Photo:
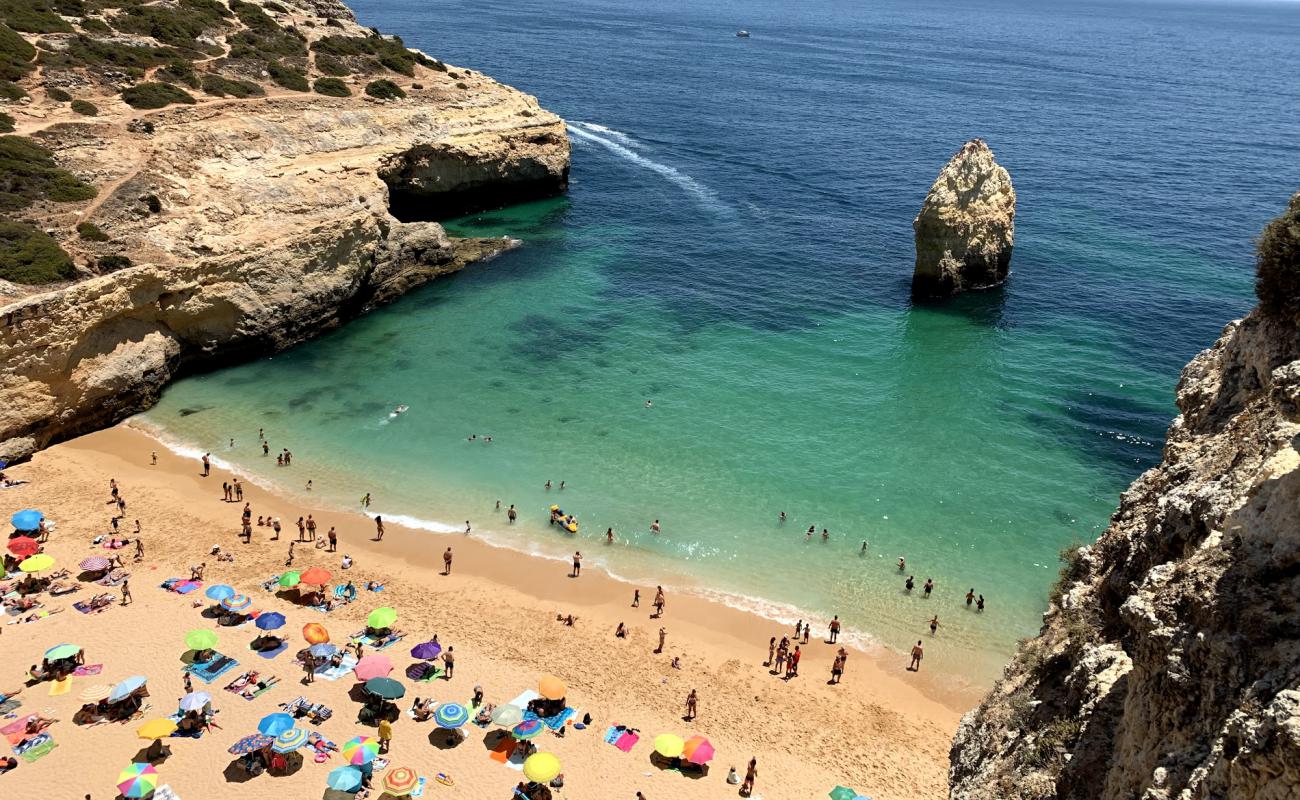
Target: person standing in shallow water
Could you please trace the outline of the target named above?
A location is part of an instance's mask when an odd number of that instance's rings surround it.
[[[936,634],[939,623],[938,617],[936,613],[930,620],[929,625],[932,636]]]
[[[514,523],[517,518],[517,512],[515,508],[514,504],[511,504],[507,511],[508,523]]]
[[[968,591],[965,597],[965,602],[967,607],[971,606],[975,598],[975,593],[973,587]]]
[[[923,588],[924,597],[928,599],[930,597],[933,590],[934,586],[932,579],[927,578]]]
[[[907,669],[910,671],[919,672],[920,665],[923,658],[923,648],[921,640],[918,640],[916,644],[911,651],[911,663]]]

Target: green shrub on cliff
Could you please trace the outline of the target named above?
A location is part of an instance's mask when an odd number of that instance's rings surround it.
[[[81,99],[74,99],[71,104],[71,109],[76,113],[86,116],[96,116],[98,113],[98,108],[91,102]]]
[[[28,95],[25,89],[15,83],[5,80],[0,80],[0,98],[12,101],[16,101]]]
[[[220,97],[231,96],[239,98],[254,96],[261,96],[265,94],[264,90],[259,84],[241,80],[231,79],[212,73],[205,73],[202,78],[202,88],[205,93]]]
[[[49,200],[57,202],[74,202],[95,197],[96,189],[65,170],[58,167],[52,153],[28,138],[7,135],[0,137],[0,210],[15,210],[27,207],[38,200]]]
[[[28,224],[5,221],[0,221],[0,279],[22,284],[41,284],[73,278],[76,273],[71,259],[51,236]]]
[[[0,112],[0,133],[6,133],[14,131],[14,118],[6,113]]]
[[[69,32],[73,29],[56,11],[51,4],[42,0],[0,0],[0,16],[8,26],[16,30],[31,33],[56,33]]]
[[[19,34],[7,26],[0,24],[0,80],[11,81],[21,78],[30,72],[35,66],[30,62],[36,56],[36,49]]]
[[[217,30],[225,27],[227,13],[224,7],[214,4],[188,2],[174,8],[160,5],[140,5],[126,8],[112,18],[112,25],[119,31],[152,37],[164,44],[196,51],[210,51],[211,47],[200,44],[196,39],[208,30]],[[217,54],[223,51],[219,49],[209,54]]]
[[[414,76],[414,67],[418,60],[417,56],[406,48],[402,40],[398,37],[369,36],[365,37],[335,35],[323,37],[312,43],[311,49],[319,54],[329,55],[338,58],[349,58],[367,57],[362,60],[373,65],[376,62],[383,67],[395,72],[409,76]]]
[[[121,94],[124,102],[138,109],[154,109],[161,108],[173,103],[193,104],[197,101],[189,94],[183,90],[173,85],[162,83],[144,82],[124,89]]]
[[[391,81],[386,79],[380,79],[371,82],[366,85],[365,90],[366,94],[381,99],[392,99],[405,98],[406,94],[401,88]]]
[[[166,66],[155,73],[155,77],[159,81],[175,84],[180,84],[197,89],[201,84],[192,64],[187,61],[177,59],[169,62]]]
[[[297,91],[306,92],[310,88],[307,77],[301,70],[274,61],[267,64],[267,70],[273,82],[285,88]]]
[[[46,96],[50,99],[57,102],[67,102],[72,99],[70,94],[66,91],[57,87],[46,87]]]
[[[78,234],[81,239],[87,241],[101,242],[108,241],[110,237],[101,229],[96,225],[88,221],[85,221],[78,224],[76,228]]]
[[[80,26],[81,30],[87,33],[100,34],[111,34],[112,30],[108,24],[101,18],[97,17],[88,17],[80,20]]]
[[[1271,316],[1290,319],[1300,316],[1300,191],[1292,196],[1286,211],[1266,225],[1257,240],[1256,277],[1256,292],[1262,309]]]
[[[130,267],[132,263],[128,257],[120,255],[105,255],[97,257],[96,262],[97,269],[102,273],[113,272]]]
[[[316,68],[325,75],[339,77],[347,76],[352,74],[352,70],[344,63],[339,59],[333,56],[325,54],[317,54],[315,60]]]
[[[315,80],[313,84],[314,92],[324,95],[336,97],[346,97],[351,95],[351,91],[347,85],[340,79],[336,77],[323,77]]]

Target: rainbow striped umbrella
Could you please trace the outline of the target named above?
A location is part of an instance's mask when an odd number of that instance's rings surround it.
[[[387,793],[396,796],[405,796],[411,794],[419,784],[419,777],[415,771],[406,767],[398,767],[387,772],[383,779],[383,785]]]
[[[434,712],[434,720],[441,728],[450,729],[458,729],[467,723],[469,718],[469,711],[460,703],[449,702],[439,705]]]
[[[359,736],[353,738],[343,745],[341,752],[344,759],[349,765],[360,766],[371,762],[379,755],[379,744],[377,740],[371,737]]]
[[[234,612],[241,612],[251,606],[251,600],[247,595],[241,594],[234,594],[222,600],[220,604],[224,609]]]
[[[152,764],[136,762],[120,772],[116,786],[121,796],[128,798],[141,798],[155,791],[158,781],[157,769]]]
[[[519,723],[511,729],[511,735],[516,739],[522,741],[530,740],[537,737],[542,731],[544,727],[540,720],[536,719],[527,719]]]
[[[275,741],[272,745],[272,749],[276,752],[281,753],[288,753],[296,750],[308,741],[309,733],[304,729],[295,727],[284,731],[278,735]]]

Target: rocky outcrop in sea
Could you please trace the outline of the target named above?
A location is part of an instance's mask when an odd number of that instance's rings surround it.
[[[990,288],[1001,284],[1008,275],[1013,246],[1016,197],[1009,173],[997,163],[990,148],[979,138],[965,143],[944,167],[930,189],[914,222],[916,257],[912,287],[914,296],[925,298],[943,298],[965,291]]]

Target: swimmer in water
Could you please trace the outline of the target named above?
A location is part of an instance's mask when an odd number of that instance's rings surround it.
[[[786,512],[782,511],[779,514],[779,521],[783,523],[786,521],[787,517]]]
[[[901,572],[905,571],[905,558],[901,556],[898,559],[898,570]]]
[[[645,407],[648,408],[652,408],[653,404],[651,400],[646,400],[645,403]]]
[[[868,544],[867,540],[863,540],[861,546],[860,553],[865,554],[868,548]]]

